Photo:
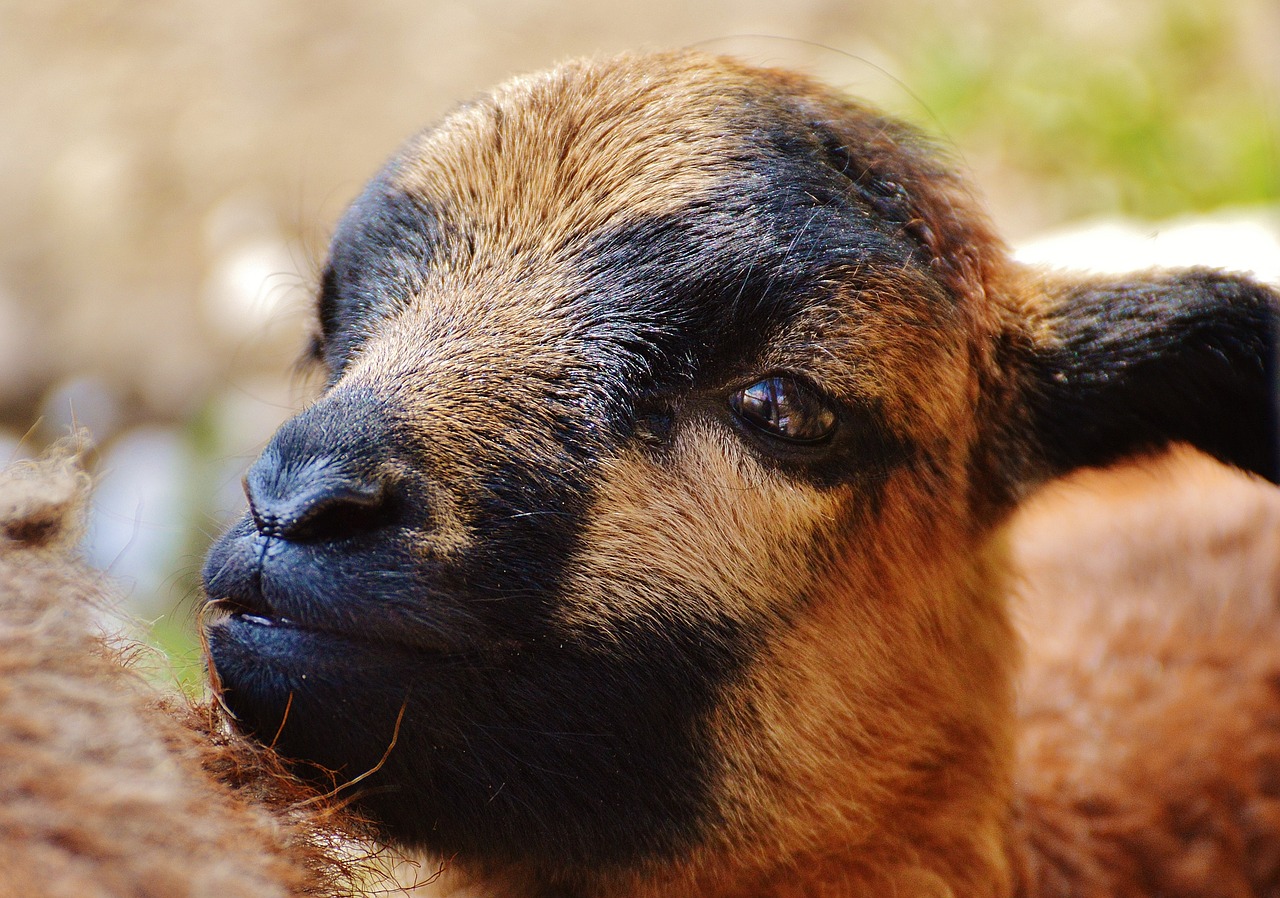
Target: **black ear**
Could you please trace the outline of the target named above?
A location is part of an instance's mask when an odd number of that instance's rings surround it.
[[[1051,299],[1045,323],[1048,337],[1034,354],[1024,406],[1041,471],[1051,477],[1081,467],[1103,466],[1125,457],[1158,450],[1173,442],[1186,442],[1226,463],[1253,472],[1275,482],[1280,478],[1280,446],[1277,427],[1277,346],[1280,293],[1248,278],[1198,268],[1118,281],[1085,281],[1064,286]]]

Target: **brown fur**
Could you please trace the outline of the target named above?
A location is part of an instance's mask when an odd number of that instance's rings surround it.
[[[216,706],[195,706],[179,695],[161,695],[131,668],[130,656],[147,650],[109,645],[98,634],[93,615],[109,614],[113,587],[79,560],[74,549],[88,481],[67,458],[57,457],[37,465],[20,463],[0,473],[0,896],[183,898],[187,896],[340,896],[378,881],[373,868],[363,861],[355,821],[286,774],[271,752],[230,733]]]
[[[1019,684],[1020,731],[1013,850],[1023,894],[1049,896],[1158,895],[1271,895],[1280,876],[1280,797],[1275,776],[1280,769],[1280,614],[1280,498],[1275,491],[1184,452],[1151,467],[1082,476],[1049,489],[1026,509],[1012,531],[1016,558],[1029,573],[1016,608],[1027,635],[1027,666]]]

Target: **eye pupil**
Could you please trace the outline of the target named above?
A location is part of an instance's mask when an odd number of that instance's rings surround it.
[[[835,414],[815,391],[790,378],[774,376],[759,381],[731,395],[730,406],[740,419],[770,435],[796,442],[812,442],[823,439],[835,428]]]

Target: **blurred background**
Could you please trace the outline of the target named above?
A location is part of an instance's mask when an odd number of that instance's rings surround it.
[[[200,558],[210,538],[244,506],[239,479],[278,423],[305,403],[316,386],[292,368],[309,332],[308,309],[331,226],[362,183],[405,138],[496,80],[570,56],[638,47],[698,46],[760,63],[798,67],[887,107],[940,136],[971,173],[1003,232],[1018,243],[1082,222],[1126,219],[1139,237],[1174,219],[1247,221],[1226,243],[1280,265],[1280,8],[1276,0],[960,0],[950,3],[801,0],[650,0],[635,4],[501,0],[219,0],[218,4],[182,0],[0,0],[0,463],[32,453],[82,425],[97,441],[89,459],[100,482],[86,547],[94,560],[124,583],[131,612],[154,624],[157,639],[182,663],[195,657],[193,630]],[[1206,238],[1192,227],[1174,247],[1175,261],[1192,262]]]

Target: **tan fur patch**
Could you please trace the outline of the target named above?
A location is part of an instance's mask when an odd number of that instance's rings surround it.
[[[744,151],[730,124],[737,103],[752,92],[752,83],[696,55],[665,55],[661,77],[648,76],[649,65],[636,57],[570,63],[549,72],[517,78],[450,117],[446,127],[427,132],[408,146],[409,162],[399,175],[397,186],[436,205],[478,231],[475,258],[487,265],[545,247],[554,252],[586,235],[641,216],[678,212],[733,169],[733,158]]]
[[[711,614],[744,621],[785,616],[794,611],[793,604],[812,590],[824,573],[821,559],[814,557],[813,545],[830,537],[828,531],[848,517],[851,489],[824,491],[778,476],[747,456],[738,440],[719,426],[700,424],[685,428],[665,464],[633,452],[605,464],[583,538],[586,548],[570,576],[565,595],[572,600],[558,612],[566,627],[609,633],[616,621],[650,620],[657,628],[687,616],[694,621]],[[688,605],[672,607],[670,584],[688,587],[680,596]],[[714,597],[716,608],[697,607],[704,597]],[[798,570],[795,559],[807,559]]]

